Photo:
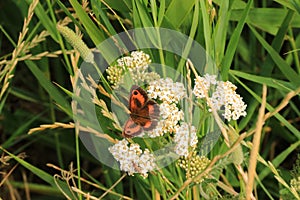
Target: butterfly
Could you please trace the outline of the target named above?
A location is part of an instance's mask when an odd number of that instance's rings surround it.
[[[126,123],[125,124],[124,129],[122,134],[123,136],[128,138],[136,136],[144,131],[148,131],[152,130],[156,127],[158,122],[159,114],[160,113],[158,104],[154,101],[149,99],[147,94],[143,89],[138,86],[134,85],[131,89],[130,91],[129,106],[130,116]]]

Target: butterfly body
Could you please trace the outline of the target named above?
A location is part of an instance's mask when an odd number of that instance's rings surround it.
[[[130,113],[130,117],[125,124],[124,130],[122,134],[125,137],[132,137],[137,135],[143,132],[143,130],[148,131],[153,129],[156,127],[158,118],[159,118],[159,108],[158,104],[154,101],[149,99],[146,92],[141,88],[137,86],[132,86],[130,93],[129,106]]]

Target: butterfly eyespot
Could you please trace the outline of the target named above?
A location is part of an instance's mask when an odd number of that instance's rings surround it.
[[[138,95],[138,91],[134,91],[133,93],[134,95]]]

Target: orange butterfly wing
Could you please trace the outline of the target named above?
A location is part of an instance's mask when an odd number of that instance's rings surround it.
[[[144,130],[148,131],[154,129],[157,125],[157,120],[159,117],[159,107],[156,102],[152,100],[148,100],[148,98],[147,94],[144,90],[137,86],[132,86],[131,91],[131,93],[129,103],[129,109],[131,112],[130,117],[126,123],[124,128],[123,135],[125,137],[131,137],[135,136],[139,134]]]

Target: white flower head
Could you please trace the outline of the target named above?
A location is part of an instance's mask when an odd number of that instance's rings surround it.
[[[216,75],[213,75],[205,74],[204,77],[198,76],[195,79],[195,86],[193,90],[194,95],[199,98],[205,98],[205,94],[208,94],[209,92],[209,90],[212,86],[217,84],[216,77]]]
[[[186,91],[183,84],[178,82],[174,83],[171,78],[161,79],[155,80],[150,82],[147,92],[149,97],[156,100],[163,101],[160,105],[160,113],[161,119],[158,123],[157,127],[153,130],[149,131],[148,134],[151,137],[155,137],[164,135],[166,133],[174,133],[176,126],[178,126],[179,122],[184,119],[184,112],[178,108],[177,103],[182,99],[187,96]]]
[[[179,156],[183,156],[187,157],[189,152],[189,147],[195,148],[198,142],[198,141],[196,133],[196,129],[194,126],[190,126],[186,123],[185,122],[176,128],[174,139],[175,145],[175,154],[176,152]]]
[[[120,168],[121,170],[126,172],[130,175],[134,175],[134,173],[138,173],[142,175],[143,177],[147,177],[149,172],[154,170],[158,167],[157,166],[155,162],[155,158],[153,154],[147,149],[144,150],[144,152],[141,150],[139,145],[134,143],[128,146],[129,142],[125,139],[123,139],[108,149],[116,160],[120,163]]]
[[[156,128],[148,132],[148,135],[151,137],[155,137],[164,135],[166,133],[174,133],[177,125],[178,125],[178,123],[184,119],[184,112],[178,108],[176,104],[174,103],[169,104],[165,102],[164,101],[161,105],[160,103],[160,113],[161,119],[156,127]]]
[[[222,114],[226,120],[230,121],[231,119],[236,120],[242,116],[246,116],[246,109],[247,105],[243,101],[242,97],[236,93],[237,87],[229,81],[223,82],[225,81],[217,81],[216,76],[212,75],[205,74],[203,78],[199,76],[195,78],[195,86],[193,90],[194,95],[198,98],[205,98],[206,94],[210,100],[211,104],[211,108],[208,110],[214,109],[218,111],[224,109],[224,113]]]
[[[243,98],[238,94],[236,92],[237,87],[229,81],[225,82],[221,81],[219,82],[218,82],[216,90],[212,95],[211,99],[212,105],[214,109],[221,110],[222,106],[224,106],[224,113],[222,114],[226,120],[230,121],[231,119],[236,120],[240,118],[238,117],[245,116],[247,114],[245,110],[247,106],[243,101]]]
[[[125,75],[130,77],[135,84],[147,82],[145,83],[148,83],[153,80],[155,80],[159,78],[158,74],[154,72],[148,72],[148,68],[151,61],[150,56],[142,51],[134,51],[132,52],[131,52],[130,56],[125,56],[117,60],[116,65],[109,66],[107,70],[106,68],[106,72],[108,73],[107,79],[108,77],[108,81],[112,84],[114,89],[117,89],[120,85],[124,83],[124,77]]]
[[[160,79],[152,81],[149,83],[148,92],[149,97],[154,99],[158,99],[164,102],[171,103],[177,103],[182,99],[187,96],[186,91],[186,90],[183,84],[179,82],[175,82],[175,84],[171,78],[166,78],[164,79]]]

